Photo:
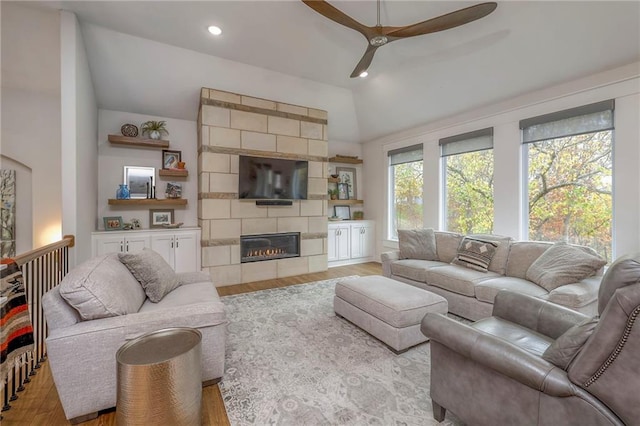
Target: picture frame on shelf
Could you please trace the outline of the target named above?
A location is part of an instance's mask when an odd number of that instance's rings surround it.
[[[341,183],[349,185],[349,199],[357,199],[357,189],[356,185],[357,173],[356,169],[352,167],[336,167],[335,171],[338,175]]]
[[[173,199],[177,199],[182,197],[182,186],[180,183],[176,182],[167,182],[165,196],[166,194],[166,198]]]
[[[149,209],[149,220],[150,228],[162,228],[166,225],[170,225],[174,223],[174,209]]]
[[[345,183],[339,183],[338,185],[337,183],[338,196],[338,200],[346,200],[350,199],[349,194],[349,185]]]
[[[122,216],[111,216],[107,217],[103,217],[103,221],[105,229],[105,231],[109,231],[120,230],[124,229],[124,224]]]
[[[351,216],[350,210],[350,206],[346,205],[338,205],[334,206],[334,217],[336,217],[343,220],[350,220]]]
[[[149,190],[153,185],[153,181],[155,177],[155,167],[124,166],[124,184],[128,185],[131,199],[144,199],[149,198]]]
[[[162,150],[162,154],[163,166],[164,169],[177,169],[178,165],[181,161],[181,151],[171,150]]]

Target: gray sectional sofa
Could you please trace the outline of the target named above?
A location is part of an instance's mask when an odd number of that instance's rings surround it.
[[[430,260],[401,257],[401,250],[382,254],[382,264],[384,276],[410,284],[445,297],[449,305],[449,312],[472,320],[476,320],[491,316],[494,299],[501,288],[533,296],[559,304],[590,316],[597,314],[597,295],[604,268],[599,266],[587,277],[558,287],[550,291],[526,278],[527,273],[534,262],[555,244],[547,242],[525,241],[514,241],[510,238],[491,235],[481,235],[476,237],[497,242],[497,248],[486,273],[453,263],[457,255],[463,235],[444,231],[435,231],[435,255]],[[587,247],[568,245],[585,253],[589,256],[597,256],[593,250]]]

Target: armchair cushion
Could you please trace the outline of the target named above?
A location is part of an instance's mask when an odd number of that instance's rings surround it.
[[[398,235],[400,254],[400,258],[405,259],[438,260],[436,252],[436,244],[435,235],[433,229],[430,228],[426,229],[402,229],[398,230]]]
[[[577,355],[593,332],[598,322],[598,318],[591,318],[573,326],[552,343],[542,355],[543,358],[566,371],[572,361]]]
[[[571,245],[564,242],[558,242],[545,251],[528,269],[526,275],[527,279],[534,282],[549,291],[551,291],[560,286],[577,282],[583,279],[593,275],[606,264],[606,261],[593,251],[587,251],[587,249]]]
[[[145,294],[140,285],[118,259],[117,254],[106,254],[89,260],[79,265],[68,273],[62,281],[59,290],[60,294],[72,307],[76,309],[83,320],[89,320],[129,314],[138,312],[145,299]]]
[[[120,260],[132,273],[142,286],[147,296],[152,302],[157,303],[167,294],[179,286],[179,282],[174,271],[168,263],[164,260],[160,254],[148,248],[144,248],[143,250],[132,253],[119,253],[118,255]]]

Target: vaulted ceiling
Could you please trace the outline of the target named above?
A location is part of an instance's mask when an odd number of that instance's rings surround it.
[[[349,75],[364,51],[367,41],[358,33],[322,17],[298,0],[282,1],[214,1],[210,2],[166,1],[111,2],[95,1],[41,2],[40,6],[64,9],[76,13],[82,29],[99,106],[104,108],[195,120],[199,87],[207,86],[329,110],[331,139],[349,142],[363,142],[525,93],[640,60],[640,1],[516,1],[500,2],[496,11],[482,19],[457,28],[391,43],[377,51],[367,79],[349,79]],[[382,25],[401,26],[431,18],[477,3],[450,1],[383,1],[380,7]],[[376,2],[372,1],[330,1],[336,7],[367,26],[376,24]],[[205,31],[211,23],[222,27],[223,35],[215,39]]]

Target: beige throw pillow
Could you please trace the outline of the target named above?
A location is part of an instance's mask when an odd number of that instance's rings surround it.
[[[549,291],[551,291],[560,286],[577,282],[593,275],[606,264],[606,261],[596,253],[587,251],[588,249],[568,244],[564,242],[557,242],[548,249],[537,259],[531,265],[527,271],[526,276],[527,280],[534,282]]]
[[[433,229],[430,228],[426,229],[398,230],[398,234],[400,254],[400,259],[438,260],[436,249],[436,244],[435,235]]]
[[[179,286],[179,282],[174,271],[168,263],[164,260],[160,254],[148,248],[145,248],[141,251],[130,253],[121,253],[118,255],[121,262],[127,267],[142,286],[147,296],[152,302],[157,303],[167,294]]]

